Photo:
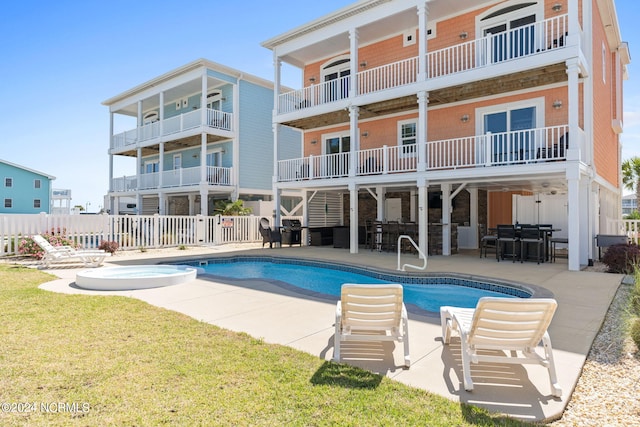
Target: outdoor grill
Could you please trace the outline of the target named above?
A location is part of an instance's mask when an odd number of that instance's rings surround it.
[[[283,219],[281,231],[282,235],[282,244],[289,244],[289,246],[296,244],[302,245],[302,225],[300,220],[294,219]]]

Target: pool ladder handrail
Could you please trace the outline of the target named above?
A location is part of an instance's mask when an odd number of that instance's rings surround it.
[[[410,236],[406,235],[399,235],[397,243],[397,270],[402,271],[406,271],[405,268],[410,267],[419,270],[425,270],[427,266],[427,257],[421,250],[415,242]],[[423,265],[422,267],[410,264],[406,264],[400,265],[401,261],[401,239],[408,239],[410,242],[418,252],[420,256],[424,261]]]

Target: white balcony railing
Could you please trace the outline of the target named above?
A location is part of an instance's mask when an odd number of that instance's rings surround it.
[[[163,120],[161,127],[159,122],[147,124],[138,128],[126,131],[112,136],[111,141],[111,148],[118,150],[134,147],[139,142],[147,141],[162,136],[174,134],[202,126],[201,111],[198,109]],[[230,132],[233,131],[233,114],[211,109],[207,109],[205,123],[206,127]]]
[[[427,79],[433,79],[480,68],[490,66],[560,48],[567,44],[568,26],[568,15],[565,14],[501,33],[491,35],[427,53]],[[336,101],[348,97],[352,81],[352,76],[346,76],[339,79],[308,86],[304,88],[279,95],[278,114],[284,114]],[[418,81],[418,57],[411,58],[369,69],[358,73],[357,95],[363,95],[412,84]]]
[[[356,156],[356,169],[353,174],[357,176],[413,172],[417,171],[420,154],[424,155],[426,170],[455,169],[469,167],[494,167],[528,163],[541,163],[566,159],[568,147],[568,125],[557,126],[457,138],[428,142],[424,145],[386,146],[378,148],[357,151],[352,154]],[[348,176],[350,171],[350,160],[352,153],[341,153],[278,161],[278,181],[283,182],[331,178]],[[582,151],[581,143],[577,140],[576,143]]]
[[[162,172],[162,185],[160,185],[160,172],[140,174],[139,178],[134,176],[126,176],[112,179],[112,191],[117,192],[121,192],[188,186],[195,186],[200,184],[201,180],[201,167],[193,167],[191,168],[181,168]],[[210,185],[215,185],[228,186],[232,185],[232,168],[226,167],[217,167],[207,166],[205,173],[206,182]]]

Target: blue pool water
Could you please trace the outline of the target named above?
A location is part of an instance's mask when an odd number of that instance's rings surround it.
[[[439,312],[440,306],[447,305],[470,308],[475,307],[479,298],[485,296],[515,297],[504,293],[457,284],[435,283],[421,284],[403,283],[403,278],[389,278],[399,280],[385,280],[354,272],[314,266],[283,263],[275,263],[260,261],[232,261],[234,262],[211,263],[201,266],[207,273],[219,276],[238,279],[269,279],[281,281],[302,289],[339,297],[342,284],[347,283],[373,284],[396,283],[402,283],[404,290],[404,299],[405,303],[414,305],[429,312]]]

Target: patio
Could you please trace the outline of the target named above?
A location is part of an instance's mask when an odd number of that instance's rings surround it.
[[[439,317],[409,313],[410,347],[412,363],[410,370],[404,370],[402,348],[389,343],[373,350],[379,357],[369,360],[348,360],[353,364],[390,377],[396,380],[458,401],[480,406],[528,421],[554,420],[560,417],[577,382],[591,345],[623,276],[591,272],[571,272],[566,270],[566,261],[559,259],[557,263],[497,263],[492,257],[479,259],[477,251],[463,252],[451,257],[429,256],[427,271],[462,272],[472,275],[493,277],[533,284],[547,288],[554,293],[559,306],[549,331],[553,345],[560,386],[564,391],[561,399],[552,398],[546,370],[542,366],[496,365],[488,372],[486,364],[472,368],[477,386],[472,394],[462,390],[459,340],[455,339],[448,348],[441,343]],[[148,290],[113,292],[122,295],[128,295],[158,306],[174,310],[215,325],[261,338],[268,342],[286,345],[328,360],[332,359],[335,306],[334,302],[301,295],[276,285],[260,281],[245,281],[234,284],[222,284],[202,277],[188,284]],[[397,259],[395,254],[370,252],[352,254],[340,249],[311,247],[256,250],[253,244],[250,250],[242,250],[239,245],[232,255],[243,254],[311,258],[395,270]],[[232,248],[191,248],[187,254],[181,251],[127,254],[110,259],[112,264],[138,264],[229,255]],[[70,293],[93,293],[70,286],[75,279],[76,269],[51,269],[61,279],[42,285],[45,289]],[[402,262],[416,257],[405,255]]]

